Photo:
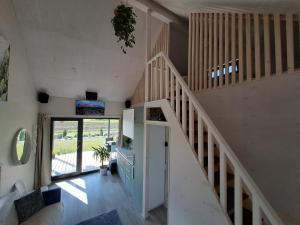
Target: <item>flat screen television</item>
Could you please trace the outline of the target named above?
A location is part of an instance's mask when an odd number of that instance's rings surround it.
[[[101,101],[82,100],[81,100],[76,100],[75,104],[76,106],[76,115],[104,115],[105,109],[105,102]]]

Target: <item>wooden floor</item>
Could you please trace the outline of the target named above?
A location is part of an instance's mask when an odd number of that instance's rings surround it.
[[[102,176],[98,173],[92,174],[57,182],[54,185],[62,188],[62,201],[64,204],[64,215],[62,225],[74,225],[82,221],[112,210],[116,208],[118,212],[123,225],[167,225],[167,211],[163,206],[150,212],[148,220],[143,220],[134,208],[131,196],[129,194],[124,188],[122,183],[118,175],[114,175],[108,174],[108,176]]]

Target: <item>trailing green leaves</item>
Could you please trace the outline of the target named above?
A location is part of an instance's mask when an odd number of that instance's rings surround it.
[[[120,4],[114,11],[114,16],[111,20],[112,23],[115,31],[115,34],[118,38],[118,42],[123,42],[122,46],[121,44],[121,49],[125,55],[127,53],[126,50],[128,47],[131,48],[134,46],[135,42],[135,37],[133,32],[135,31],[136,19],[137,16],[134,12],[132,7],[127,6],[123,4]]]

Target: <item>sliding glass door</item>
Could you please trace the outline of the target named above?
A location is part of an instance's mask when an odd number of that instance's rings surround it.
[[[52,140],[51,144],[52,152],[51,156],[52,174],[52,178],[58,178],[76,175],[82,173],[94,171],[99,169],[100,162],[93,157],[93,147],[104,146],[111,149],[113,155],[119,139],[119,119],[88,119],[56,118],[52,118],[52,125],[51,134]],[[108,165],[108,161],[104,163]]]
[[[57,120],[52,122],[52,177],[65,175],[77,173],[78,169],[78,151],[79,141],[78,139],[79,121],[75,120],[74,121],[70,120]]]

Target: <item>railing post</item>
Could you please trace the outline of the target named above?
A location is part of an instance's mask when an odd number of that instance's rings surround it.
[[[163,57],[162,56],[160,57],[159,58],[160,73],[159,77],[160,75],[160,81],[159,79],[160,86],[159,84],[160,90],[160,99],[163,99],[163,59],[162,61]]]
[[[211,184],[214,185],[214,152],[213,139],[212,134],[210,129],[208,127],[208,179]]]
[[[145,79],[145,102],[148,102],[149,100],[149,66],[147,62],[146,64]]]
[[[253,225],[260,225],[262,224],[261,213],[259,206],[258,201],[256,197],[253,197]]]
[[[223,145],[221,145],[220,148],[220,201],[222,206],[225,212],[227,209],[227,173],[226,158]]]
[[[203,148],[203,123],[199,109],[197,112],[198,118],[198,159],[200,163],[200,165],[204,166],[203,160],[204,158],[203,151],[204,153]]]
[[[187,117],[186,113],[187,115],[186,100],[186,94],[184,90],[182,88],[182,127],[184,134],[186,134],[187,122]]]
[[[194,109],[191,99],[189,99],[189,140],[190,144],[194,150]]]
[[[235,225],[242,225],[243,220],[242,215],[242,189],[240,173],[239,168],[235,168],[234,179],[234,217]]]
[[[166,66],[165,71],[165,98],[168,99],[170,95],[168,94],[170,94],[169,91],[169,70],[170,70],[168,65],[167,64],[166,59],[165,62],[165,68]]]
[[[172,71],[171,69],[170,74],[171,78],[169,79],[171,80],[170,87],[171,91],[170,92],[171,107],[174,111],[174,76]]]
[[[177,78],[176,81],[176,116],[179,122],[180,122],[180,91],[179,82]]]

